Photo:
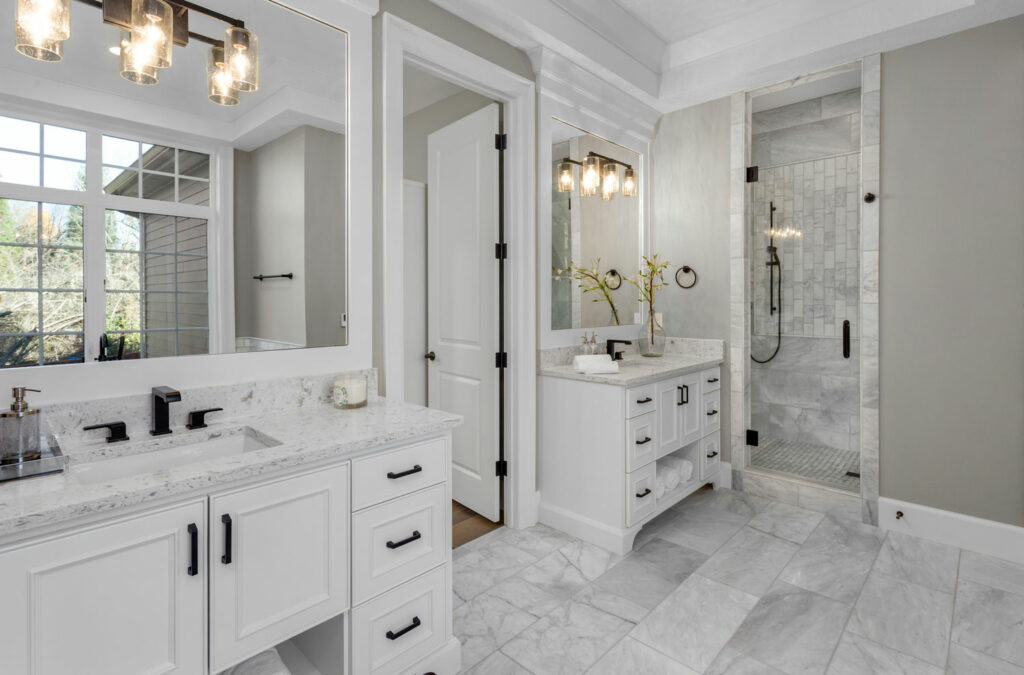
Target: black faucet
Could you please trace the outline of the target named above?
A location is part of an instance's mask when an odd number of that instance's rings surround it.
[[[608,339],[606,342],[606,351],[613,361],[623,360],[623,352],[619,351],[615,351],[615,344],[619,344],[632,345],[632,340],[622,340]]]
[[[168,403],[177,402],[181,400],[181,396],[179,392],[171,387],[164,386],[152,387],[152,428],[150,433],[155,436],[168,434],[172,433],[169,427],[169,414]]]

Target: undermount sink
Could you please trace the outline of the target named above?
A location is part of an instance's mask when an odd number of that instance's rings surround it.
[[[214,459],[218,459],[270,447],[279,446],[280,442],[249,427],[239,428],[211,433],[191,439],[187,436],[173,439],[181,442],[114,458],[78,464],[73,463],[68,473],[71,479],[82,484],[93,484]],[[159,441],[150,441],[155,445]]]

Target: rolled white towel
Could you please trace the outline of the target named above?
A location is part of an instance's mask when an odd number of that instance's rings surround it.
[[[221,675],[291,675],[290,671],[284,664],[275,648],[271,648],[235,666],[224,671]]]
[[[692,478],[693,472],[693,464],[689,461],[673,455],[669,455],[658,461],[674,468],[677,472],[680,479],[680,483],[686,483]]]
[[[609,362],[605,363],[596,363],[584,365],[582,370],[577,371],[585,374],[613,374],[619,372],[619,364],[615,362]]]
[[[665,485],[664,478],[661,471],[656,471],[655,484],[654,491],[656,499],[657,500],[662,498],[666,491]]]
[[[665,478],[665,482],[666,490],[669,491],[673,490],[681,483],[681,477],[678,471],[670,465],[666,467]]]
[[[609,354],[596,354],[594,355],[576,355],[573,359],[573,367],[578,372],[584,372],[586,367],[598,364],[604,364],[613,362]]]

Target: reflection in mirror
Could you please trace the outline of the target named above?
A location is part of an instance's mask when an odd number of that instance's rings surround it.
[[[553,123],[552,160],[552,329],[557,330],[634,324],[639,305],[635,288],[621,280],[635,275],[640,262],[640,206],[637,197],[639,154],[555,119]]]
[[[69,16],[22,19],[17,2],[2,3],[0,26],[17,26],[16,44],[0,51],[0,286],[0,367],[11,367],[335,345],[347,343],[346,110],[347,34],[268,0],[205,0],[187,6],[167,2],[175,18],[166,34],[133,25],[117,25],[116,9],[126,3],[71,2]],[[36,2],[34,12],[65,5]]]

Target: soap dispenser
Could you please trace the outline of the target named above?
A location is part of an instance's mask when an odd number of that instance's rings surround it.
[[[37,392],[41,391],[24,387],[13,387],[12,394],[14,399],[9,411],[0,412],[0,465],[10,465],[41,459],[39,410],[30,408],[24,394],[30,391]]]

